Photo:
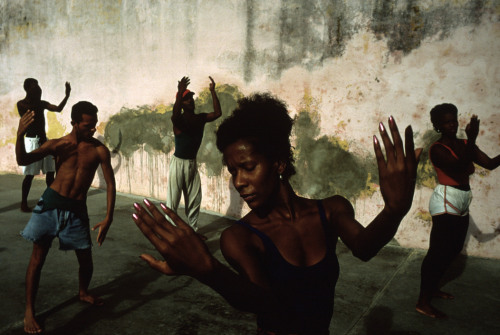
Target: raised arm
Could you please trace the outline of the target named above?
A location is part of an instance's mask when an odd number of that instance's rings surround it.
[[[57,112],[61,112],[64,108],[70,95],[71,89],[70,83],[66,81],[65,86],[65,96],[58,106],[48,103],[47,104],[45,107],[47,110]]]
[[[430,152],[431,159],[433,163],[447,174],[453,178],[458,178],[469,168],[470,164],[474,160],[476,149],[476,141],[479,131],[479,121],[476,115],[472,115],[470,123],[466,127],[467,140],[464,151],[457,157],[450,152],[450,150],[443,146],[437,145],[432,146]]]
[[[484,168],[490,170],[496,169],[500,164],[500,155],[495,156],[497,157],[491,158],[483,152],[476,146],[474,158],[474,163],[475,163]]]
[[[479,124],[480,122],[476,115],[473,115],[470,122],[466,127],[466,131],[468,138],[468,146],[470,141],[471,136],[474,140],[471,145],[472,157],[474,162],[480,166],[489,170],[496,169],[500,164],[500,154],[493,158],[491,158],[479,149],[475,144],[475,140],[479,132]]]
[[[161,204],[164,213],[172,219],[176,226],[170,224],[152,203],[144,199],[147,208],[151,213],[138,204],[134,204],[136,211],[132,216],[138,227],[155,247],[159,253],[163,256],[164,260],[159,260],[148,254],[142,254],[141,258],[147,262],[154,269],[168,275],[189,275],[215,290],[222,296],[234,307],[240,310],[256,313],[266,312],[274,314],[278,317],[283,317],[286,313],[286,304],[279,304],[267,288],[254,283],[245,276],[236,273],[221,263],[211,255],[206,245],[198,235],[172,211],[163,204]]]
[[[381,122],[379,126],[380,133],[386,152],[386,157],[384,158],[380,144],[376,136],[373,137],[374,147],[379,173],[380,188],[384,201],[384,208],[366,228],[357,222],[354,217],[354,211],[348,200],[331,199],[326,201],[325,206],[334,209],[329,211],[332,218],[338,228],[339,235],[343,241],[352,251],[355,256],[365,261],[371,258],[394,237],[401,221],[411,207],[415,187],[418,162],[422,149],[414,150],[412,126],[407,127],[405,133],[405,151],[395,120],[390,116],[389,126],[393,141],[389,137],[386,129]],[[328,206],[328,201],[334,202],[334,206]]]
[[[211,122],[219,118],[222,114],[221,106],[215,90],[216,85],[212,77],[210,75],[209,78],[211,82],[209,85],[209,89],[211,93],[213,103],[213,107],[214,111],[212,113],[208,113],[206,117],[206,122]]]
[[[17,133],[16,144],[16,158],[17,164],[21,166],[25,166],[40,160],[46,156],[53,153],[54,141],[47,141],[41,146],[37,149],[27,153],[25,148],[24,137],[28,129],[28,127],[34,120],[35,112],[28,110],[20,119]]]
[[[101,166],[107,189],[107,210],[105,219],[93,227],[92,231],[93,230],[99,229],[97,238],[97,242],[100,247],[105,239],[110,226],[113,220],[114,209],[115,205],[116,193],[115,179],[113,169],[111,165],[111,161],[110,154],[109,150],[103,145],[98,148],[98,152],[101,159]]]
[[[182,106],[182,101],[184,92],[186,91],[188,86],[191,80],[187,77],[183,77],[178,83],[178,90],[176,94],[176,99],[173,108],[172,116],[171,118],[174,128],[174,132],[176,127],[179,131],[182,127],[180,123]]]

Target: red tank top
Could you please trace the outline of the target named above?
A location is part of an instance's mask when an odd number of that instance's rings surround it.
[[[440,145],[444,147],[450,151],[454,158],[459,159],[455,152],[448,146],[439,142],[434,142],[429,149],[429,157],[432,164],[436,172],[438,180],[441,185],[456,186],[460,185],[461,184],[454,179],[446,174],[443,170],[436,166],[435,166],[433,162],[430,154],[431,150],[434,145]],[[468,168],[469,174],[475,173],[474,172],[474,166],[473,162],[470,162],[470,164]],[[467,144],[467,139],[463,139],[464,143]]]

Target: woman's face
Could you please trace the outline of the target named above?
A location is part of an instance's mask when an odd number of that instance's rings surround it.
[[[441,118],[439,128],[440,132],[445,136],[453,138],[457,136],[456,135],[458,130],[458,123],[457,116],[454,115],[454,113],[445,113]]]
[[[232,181],[234,186],[241,196],[251,209],[255,209],[260,207],[265,204],[276,189],[279,181],[278,167],[278,163],[269,161],[265,156],[256,151],[255,147],[249,140],[239,140],[230,145],[224,150],[223,154],[228,170],[232,176]]]

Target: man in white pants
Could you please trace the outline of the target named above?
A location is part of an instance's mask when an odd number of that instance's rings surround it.
[[[25,138],[25,148],[28,153],[38,148],[47,141],[45,129],[45,118],[44,109],[55,112],[61,112],[63,109],[70,95],[71,89],[69,82],[66,83],[65,97],[58,106],[52,104],[46,101],[41,100],[42,91],[36,79],[28,78],[24,82],[24,89],[26,92],[26,98],[17,102],[18,113],[21,117],[28,111],[35,111],[34,122],[28,128]],[[27,200],[28,196],[34,176],[39,174],[41,169],[43,174],[46,174],[46,183],[48,188],[54,180],[55,170],[55,164],[53,156],[48,155],[43,159],[23,167],[23,173],[25,177],[22,184],[22,192],[21,211],[26,212],[31,212],[32,210],[28,205]]]
[[[183,77],[178,83],[178,89],[171,119],[173,124],[173,128],[175,137],[175,151],[170,163],[167,192],[167,198],[166,205],[175,212],[177,211],[181,196],[184,195],[185,211],[189,223],[195,230],[199,229],[197,223],[199,214],[202,196],[200,178],[197,167],[196,156],[202,141],[205,123],[214,121],[222,115],[221,106],[215,91],[215,81],[210,77],[209,89],[212,97],[214,111],[210,113],[203,113],[195,114],[195,105],[193,97],[194,93],[186,89],[190,82],[189,77]]]

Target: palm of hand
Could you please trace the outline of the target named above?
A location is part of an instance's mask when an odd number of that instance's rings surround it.
[[[390,139],[382,123],[380,125],[380,132],[386,152],[386,158],[384,158],[378,139],[374,138],[374,144],[379,174],[380,189],[385,203],[385,208],[391,213],[398,216],[404,216],[410,208],[412,203],[416,180],[417,167],[421,149],[414,150],[413,135],[412,129],[409,125],[405,131],[405,150],[403,150],[403,144],[396,124],[392,116],[389,122],[393,143]]]

